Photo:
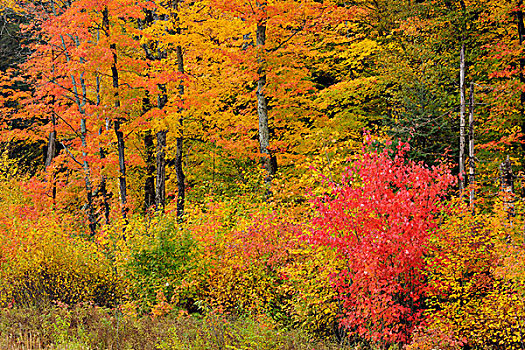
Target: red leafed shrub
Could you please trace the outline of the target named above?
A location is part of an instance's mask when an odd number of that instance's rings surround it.
[[[389,150],[368,152],[348,168],[341,184],[329,183],[327,193],[312,200],[318,215],[313,219],[314,229],[309,239],[314,245],[329,246],[337,250],[339,259],[343,259],[345,268],[332,279],[343,305],[342,324],[352,336],[386,344],[408,342],[413,329],[421,321],[425,297],[428,287],[424,273],[424,256],[427,251],[429,237],[437,225],[438,216],[443,207],[441,201],[447,190],[454,182],[454,178],[445,166],[431,167],[405,159],[405,153],[408,149],[408,145],[400,145],[396,151]]]

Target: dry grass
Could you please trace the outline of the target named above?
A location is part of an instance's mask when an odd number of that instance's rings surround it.
[[[170,315],[155,318],[148,316],[140,317],[126,316],[116,310],[99,308],[91,305],[81,305],[70,308],[62,307],[52,307],[44,309],[26,308],[0,309],[0,350],[41,350],[45,349],[62,350],[93,350],[97,349],[120,350],[128,349],[175,350],[181,349],[204,350],[247,349],[267,350],[273,349],[294,350],[341,350],[343,346],[326,341],[315,341],[303,332],[295,330],[290,331],[281,329],[274,323],[263,317],[255,318],[234,318],[212,313],[206,316]]]

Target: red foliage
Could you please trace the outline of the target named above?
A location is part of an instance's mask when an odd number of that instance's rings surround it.
[[[397,151],[388,150],[365,153],[363,157],[348,168],[341,184],[329,183],[329,192],[312,200],[319,215],[313,221],[315,228],[310,238],[312,244],[334,247],[340,258],[346,262],[346,268],[333,278],[343,304],[342,325],[355,335],[372,341],[405,343],[409,340],[412,330],[421,321],[425,295],[428,289],[424,274],[424,256],[427,251],[428,238],[437,225],[437,217],[442,207],[441,200],[455,179],[444,165],[430,168],[422,164],[405,159],[404,155],[409,146],[399,146]]]

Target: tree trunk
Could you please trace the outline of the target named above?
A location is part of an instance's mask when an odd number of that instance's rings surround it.
[[[181,112],[179,119],[179,130],[177,134],[176,141],[176,149],[175,168],[177,179],[178,192],[177,199],[177,218],[182,219],[184,215],[185,199],[185,176],[183,166],[183,144],[184,140],[183,125],[183,117]],[[181,74],[185,74],[184,68],[183,55],[181,46],[177,46],[176,49],[178,66],[178,70]],[[181,81],[179,87],[179,91],[181,99],[183,98],[184,94],[184,87]]]
[[[152,206],[156,205],[156,195],[155,178],[156,164],[153,134],[151,130],[146,130],[144,137],[144,144],[146,155],[145,159],[146,165],[146,177],[144,185],[144,211],[147,212]],[[152,23],[154,19],[151,10],[144,10],[145,16],[144,21],[137,19],[139,30],[144,30],[143,25],[147,26]],[[150,96],[147,90],[143,99],[143,114],[145,114],[153,108],[150,100]],[[155,60],[155,58],[150,51],[148,45],[145,41],[142,46],[146,60]],[[146,74],[146,79],[149,79],[149,74]],[[160,104],[160,100],[158,100],[158,107]]]
[[[123,218],[126,218],[127,214],[126,203],[127,205],[126,180],[126,175],[125,152],[125,145],[124,140],[123,133],[120,128],[120,121],[118,117],[114,122],[114,129],[117,139],[118,154],[119,164],[119,180],[120,198]]]
[[[157,133],[157,146],[156,167],[157,171],[156,182],[156,189],[155,202],[157,211],[163,211],[166,203],[165,193],[166,173],[166,142],[167,130],[162,130]],[[167,98],[166,89],[165,85],[160,84],[159,88],[161,93],[157,98],[157,106],[161,111],[167,103]]]
[[[261,162],[266,173],[265,182],[267,188],[267,196],[271,195],[271,180],[277,169],[277,165],[274,157],[273,159],[268,149],[269,145],[269,126],[267,101],[265,93],[267,82],[265,53],[266,31],[266,21],[264,18],[266,14],[266,0],[261,0],[257,2],[257,6],[263,14],[263,19],[258,20],[256,31],[256,41],[258,68],[258,76],[256,96],[257,96],[257,109],[259,125],[259,138],[261,158]]]
[[[55,117],[53,114],[52,121],[53,125],[53,129],[49,134],[49,135],[46,158],[45,164],[45,168],[47,168],[51,165],[52,161],[55,156],[56,152],[56,130],[55,128],[56,124]]]
[[[101,181],[99,187],[99,192],[101,193],[103,201],[104,211],[105,224],[109,226],[110,220],[110,209],[109,198],[107,188],[107,180],[106,176],[102,174]],[[100,78],[98,75],[96,78],[96,103],[99,107],[101,102],[100,93]],[[104,148],[101,146],[99,146],[99,155],[101,160],[105,159],[106,156]],[[103,131],[102,126],[99,130],[99,136],[101,136]],[[108,131],[108,126],[106,121],[106,131]],[[104,170],[104,166],[102,166],[102,173]],[[98,40],[98,34],[97,36],[97,42]]]
[[[470,189],[469,197],[469,201],[471,209],[474,210],[475,184],[475,165],[474,142],[475,137],[474,132],[474,84],[472,81],[470,85],[469,98],[469,165],[469,177],[468,181]]]
[[[466,107],[465,88],[465,44],[463,39],[462,42],[460,56],[460,79],[459,83],[460,87],[460,128],[459,151],[459,172],[460,182],[459,180],[460,191],[462,194],[465,187],[465,145],[465,111]]]
[[[85,114],[86,114],[85,107],[87,100],[87,88],[83,76],[84,73],[80,73],[79,82],[82,89],[82,94],[79,93],[75,75],[71,73],[71,78],[74,95],[74,99],[80,114],[81,114],[80,127],[80,136],[82,148],[84,178],[87,200],[88,224],[92,236],[96,235],[96,229],[97,223],[93,203],[93,194],[89,164],[87,160],[87,155],[86,151],[87,143],[86,141],[87,129]],[[61,39],[67,62],[70,62],[70,57],[67,51],[67,46],[62,35]],[[75,44],[77,47],[81,45],[77,37]],[[83,58],[80,58],[80,63],[84,63]]]
[[[127,210],[126,206],[127,202],[127,195],[125,153],[125,143],[122,130],[121,132],[121,119],[119,115],[113,122],[113,128],[117,139],[119,170],[119,186],[121,209],[123,218],[126,218],[127,214]],[[112,85],[115,90],[114,95],[115,100],[114,104],[116,112],[118,113],[120,108],[120,103],[118,91],[119,85],[119,78],[117,64],[118,63],[117,48],[115,43],[111,43],[109,47],[112,52],[113,61],[111,66],[112,80]],[[106,36],[110,38],[110,29],[108,8],[105,6],[103,13],[103,26],[106,32]]]
[[[144,144],[146,155],[146,177],[144,185],[144,203],[145,211],[151,208],[151,206],[155,205],[155,168],[154,149],[154,145],[153,136],[151,130],[147,130],[144,139]]]
[[[512,217],[515,215],[514,210],[514,181],[516,177],[513,172],[512,163],[507,155],[506,160],[500,164],[499,168],[500,172],[500,177],[501,189],[503,198],[504,208],[507,213],[509,221],[513,222],[512,221]]]
[[[56,154],[56,119],[53,113],[52,120],[53,130],[50,132],[49,137],[45,164],[46,172],[51,164],[53,159]],[[54,170],[50,170],[54,172],[50,175],[52,183],[52,195],[53,209],[56,205],[56,193],[57,193]]]
[[[156,133],[157,141],[156,169],[156,185],[155,198],[156,210],[163,211],[165,204],[165,173],[166,163],[165,159],[166,139],[166,131],[160,131]]]

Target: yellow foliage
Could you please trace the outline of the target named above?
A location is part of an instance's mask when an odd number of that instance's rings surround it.
[[[339,319],[340,311],[337,290],[330,284],[330,276],[337,273],[342,267],[342,260],[336,258],[336,252],[326,247],[313,247],[306,244],[292,251],[292,263],[285,268],[288,283],[295,292],[294,298],[289,302],[289,306],[292,320],[295,326],[322,337],[329,337],[339,329]]]
[[[17,304],[29,305],[38,304],[44,304],[54,301],[58,301],[68,304],[89,301],[104,305],[115,305],[121,297],[121,285],[119,280],[112,270],[110,262],[103,254],[98,251],[95,244],[79,237],[71,237],[66,228],[59,224],[55,218],[48,216],[37,221],[11,220],[9,230],[3,230],[0,234],[0,243],[2,247],[0,254],[2,258],[0,266],[0,305]]]
[[[520,349],[523,335],[521,328],[525,321],[525,305],[523,296],[514,281],[503,279],[496,271],[502,268],[504,259],[499,255],[506,244],[507,228],[508,223],[498,215],[493,216],[478,214],[474,215],[460,205],[444,222],[433,239],[431,253],[427,260],[429,268],[429,280],[432,290],[429,301],[430,309],[428,313],[429,324],[425,332],[421,332],[415,339],[418,349],[426,348],[423,344],[431,344],[429,335],[434,332],[434,342],[440,337],[447,340],[442,348],[456,348],[462,344],[473,346],[495,346],[510,349]]]

